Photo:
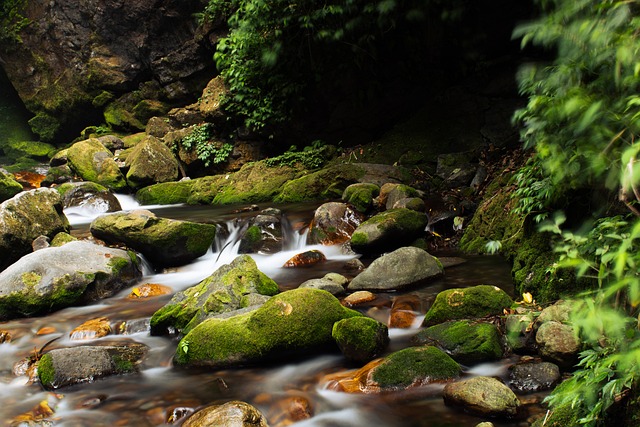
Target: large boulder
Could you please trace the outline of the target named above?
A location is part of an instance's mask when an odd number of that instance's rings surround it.
[[[450,320],[479,318],[491,315],[499,315],[503,314],[503,310],[511,307],[513,301],[509,295],[503,290],[496,286],[486,285],[479,285],[466,288],[455,288],[446,290],[438,293],[434,302],[426,314],[423,322],[423,326],[429,326]]]
[[[215,240],[216,226],[211,224],[207,224],[161,218],[146,210],[138,210],[130,212],[122,212],[103,215],[97,218],[91,223],[90,228],[92,235],[109,243],[116,244],[123,244],[142,253],[150,262],[165,266],[173,266],[185,264],[205,254]]]
[[[232,401],[219,405],[211,405],[199,410],[187,418],[182,425],[184,427],[209,427],[214,426],[237,427],[268,427],[267,421],[257,408],[247,403],[240,401]]]
[[[310,244],[321,244],[330,245],[339,244],[349,240],[352,234],[364,219],[364,216],[345,203],[335,202],[328,202],[317,208],[310,226],[309,233],[307,239]]]
[[[538,344],[539,354],[545,358],[554,362],[565,368],[573,367],[578,361],[578,354],[581,350],[581,343],[573,326],[551,320],[544,323],[539,327],[536,333],[536,343]]]
[[[470,364],[500,359],[503,355],[503,349],[501,343],[501,338],[497,327],[491,323],[463,321],[447,322],[424,329],[419,332],[413,337],[413,341],[421,345],[428,344],[435,345],[442,349],[454,359],[462,364]]]
[[[258,269],[254,260],[249,255],[240,255],[229,264],[221,266],[211,275],[196,285],[174,295],[170,302],[154,313],[151,319],[151,334],[163,334],[169,329],[174,329],[186,333],[200,323],[209,316],[233,311],[239,309],[263,303],[271,296],[278,293],[278,285]]]
[[[41,188],[23,192],[0,204],[0,270],[4,269],[24,255],[32,251],[32,241],[42,235],[52,238],[57,233],[69,230],[69,223],[63,212],[61,197],[54,189]]]
[[[395,249],[404,246],[422,236],[428,223],[428,218],[426,214],[418,212],[405,208],[398,208],[389,210],[376,215],[364,222],[356,229],[351,237],[351,246],[354,251],[365,254],[372,253],[379,253]]]
[[[126,180],[112,154],[96,137],[74,143],[67,151],[68,163],[72,170],[85,180],[100,184],[114,191],[121,191],[127,188]]]
[[[342,306],[337,298],[325,291],[306,288],[287,291],[273,297],[255,311],[225,319],[207,319],[189,332],[179,343],[174,360],[177,365],[188,366],[205,366],[216,368],[244,365],[293,354],[303,354],[320,349],[325,350],[336,347],[332,337],[332,331],[334,323],[345,318],[360,316],[359,313]]]
[[[479,376],[466,380],[447,384],[444,389],[443,395],[445,403],[452,405],[458,405],[471,412],[482,416],[497,417],[515,417],[518,413],[521,404],[518,398],[510,388],[496,378]]]
[[[83,241],[74,241],[59,247],[49,247],[27,255],[0,273],[0,319],[5,319],[48,312],[75,304],[93,301],[111,296],[126,287],[131,285],[141,277],[141,270],[135,254],[119,249],[110,248]]]
[[[13,175],[1,169],[0,170],[0,202],[4,202],[6,200],[11,198],[23,190],[22,185],[16,181]]]
[[[348,290],[352,291],[361,290],[373,290],[384,291],[399,290],[422,283],[440,276],[444,273],[444,268],[437,258],[422,249],[414,247],[403,247],[378,258],[364,271],[354,278],[348,286]]]
[[[174,181],[178,178],[179,168],[178,162],[169,148],[158,139],[152,136],[149,136],[133,148],[126,158],[125,165],[129,168],[126,175],[127,181],[132,188],[140,188],[151,184]]]
[[[93,346],[79,346],[52,350],[43,355],[38,364],[38,377],[43,388],[51,390],[87,382],[92,382],[97,379],[113,375],[131,374],[138,371],[138,367],[148,350],[145,345],[137,343],[129,343],[125,345]]]

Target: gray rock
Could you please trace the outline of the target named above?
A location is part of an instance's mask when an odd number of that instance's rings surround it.
[[[129,184],[132,188],[139,188],[157,183],[173,181],[177,180],[178,176],[179,168],[178,162],[169,148],[158,139],[152,136],[148,136],[133,148],[126,158],[125,164],[129,168],[126,177]]]
[[[192,414],[182,425],[184,427],[207,427],[214,426],[237,427],[268,427],[265,417],[253,406],[241,401],[231,401],[221,405],[214,405],[206,407]]]
[[[444,389],[443,396],[445,403],[452,405],[458,405],[471,412],[482,416],[499,417],[515,417],[521,404],[519,400],[512,390],[499,380],[491,377],[483,377],[481,376],[457,382],[447,384]]]
[[[381,253],[399,248],[408,244],[418,238],[423,236],[425,228],[429,222],[426,213],[417,212],[406,208],[398,208],[389,210],[376,215],[359,225],[353,233],[351,237],[351,248],[358,253]]]
[[[392,185],[386,196],[386,209],[392,209],[400,207],[406,207],[401,204],[398,205],[399,202],[404,199],[410,199],[417,198],[418,194],[418,191],[411,187],[403,184],[398,184],[396,185]],[[389,186],[385,187],[389,189]]]
[[[327,273],[323,278],[313,279],[308,280],[299,285],[300,288],[310,288],[321,289],[329,292],[334,295],[341,295],[345,293],[345,286],[348,282],[348,279],[345,277],[336,273]]]
[[[538,329],[536,336],[536,342],[539,347],[539,352],[541,356],[554,362],[563,367],[572,367],[577,361],[581,345],[572,326],[553,321],[549,321],[542,324]]]
[[[400,290],[440,276],[445,272],[442,265],[437,259],[424,250],[413,247],[403,247],[377,258],[367,269],[354,278],[348,286],[348,290],[352,291],[359,290]]]
[[[517,390],[521,392],[535,392],[548,390],[555,386],[559,381],[561,377],[560,369],[556,364],[548,362],[538,362],[532,361],[515,364],[511,369],[510,376],[510,385]]]

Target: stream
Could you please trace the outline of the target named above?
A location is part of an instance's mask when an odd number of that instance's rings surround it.
[[[70,427],[89,426],[178,426],[187,415],[202,405],[240,399],[255,406],[265,415],[271,427],[289,425],[278,420],[285,416],[282,408],[293,399],[302,398],[312,406],[313,417],[293,424],[300,427],[340,426],[471,427],[486,420],[444,405],[441,395],[442,385],[418,386],[407,391],[382,394],[349,394],[327,390],[325,376],[360,367],[351,365],[337,352],[247,368],[212,371],[178,370],[171,365],[177,342],[175,338],[150,336],[147,330],[149,317],[170,299],[172,295],[130,300],[131,287],[116,295],[90,306],[69,308],[41,317],[14,320],[0,324],[0,329],[11,332],[12,342],[0,344],[0,417],[6,424],[45,400],[56,410],[50,425]],[[47,345],[44,351],[60,347],[122,341],[142,342],[151,349],[138,374],[115,376],[60,390],[55,393],[45,391],[37,384],[28,384],[27,377],[16,377],[12,372],[13,364]],[[294,288],[307,279],[321,277],[332,271],[350,277],[342,265],[354,256],[341,254],[339,247],[307,246],[302,231],[309,223],[318,204],[280,205],[290,227],[286,234],[286,251],[271,255],[252,255],[261,270],[277,282],[282,290]],[[256,213],[235,213],[239,206],[144,206],[159,216],[217,224],[229,233],[220,233],[213,250],[188,265],[163,271],[154,271],[148,266],[138,286],[145,283],[160,283],[176,292],[196,284],[237,255],[236,233],[238,220]],[[393,301],[398,297],[419,299],[421,308],[416,318],[417,325],[439,291],[449,288],[491,283],[513,293],[509,264],[498,256],[464,256],[466,262],[447,269],[445,276],[423,287],[401,292],[379,294],[375,301],[354,308],[386,324]],[[87,320],[101,316],[108,318],[114,332],[106,337],[92,340],[69,340],[69,332]],[[309,268],[280,268],[292,255],[310,249],[320,249],[329,261]],[[71,208],[65,211],[76,237],[88,237],[89,222],[101,213],[79,208]],[[499,362],[465,367],[465,375],[491,375],[507,379],[509,366],[519,357],[512,356]],[[408,329],[390,329],[391,342],[388,353],[409,346],[411,336],[419,330],[419,325]],[[492,420],[497,427],[529,426],[525,419],[505,422]],[[137,203],[129,196],[118,196],[125,210],[137,208]],[[540,399],[535,396],[520,396],[524,399]],[[433,254],[447,256],[457,254]]]

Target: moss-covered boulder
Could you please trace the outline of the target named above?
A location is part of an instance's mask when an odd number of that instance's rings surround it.
[[[275,199],[276,202],[296,202],[318,200],[339,199],[349,185],[356,183],[365,175],[365,169],[358,165],[352,164],[342,164],[340,165],[332,165],[320,170],[286,182],[280,193]]]
[[[480,318],[491,315],[499,315],[503,314],[503,310],[512,306],[513,301],[509,295],[503,290],[495,286],[487,285],[479,285],[466,288],[455,288],[446,290],[438,293],[434,302],[426,314],[423,322],[423,326],[429,326],[451,320]]]
[[[97,213],[113,212],[122,210],[121,204],[115,195],[107,188],[99,184],[92,182],[87,181],[83,182],[68,182],[55,187],[62,197],[63,205],[65,209],[71,207],[83,207]]]
[[[131,150],[126,159],[125,164],[128,168],[126,176],[129,185],[133,188],[139,188],[153,184],[158,183],[174,181],[178,178],[179,168],[178,162],[169,148],[158,139],[152,136],[148,136]]]
[[[582,344],[575,329],[570,325],[551,320],[543,323],[538,329],[536,333],[536,342],[541,356],[556,363],[565,368],[569,368],[575,365],[578,361],[578,355],[582,348]]]
[[[245,402],[239,401],[232,401],[219,405],[212,405],[201,409],[188,417],[182,425],[184,427],[207,427],[214,426],[237,427],[268,427],[267,421],[257,408]]]
[[[367,388],[378,388],[382,390],[404,389],[413,385],[456,378],[461,374],[461,366],[444,352],[433,346],[421,346],[419,347],[410,347],[393,353],[383,359],[381,363],[373,368],[367,376]]]
[[[405,199],[418,198],[419,194],[417,190],[407,185],[403,184],[397,184],[399,185],[394,185],[386,195],[386,209],[393,209],[399,207],[398,204],[401,201]]]
[[[426,214],[403,208],[389,210],[376,215],[361,224],[354,232],[351,237],[351,246],[354,251],[365,254],[374,253],[380,253],[398,248],[406,245],[423,235],[425,228],[428,223],[428,218]]]
[[[430,327],[420,331],[412,339],[415,343],[423,345],[430,344],[439,347],[457,361],[464,364],[471,364],[500,359],[503,355],[503,349],[501,343],[501,337],[497,327],[493,324],[484,322],[474,322],[464,320],[447,322]]]
[[[225,319],[207,319],[192,330],[179,342],[174,361],[177,365],[192,366],[206,366],[218,368],[250,364],[274,358],[281,360],[284,355],[296,355],[321,350],[326,351],[336,346],[331,335],[334,323],[345,318],[360,316],[358,312],[343,307],[335,297],[326,291],[306,288],[287,291],[273,297],[255,311]]]
[[[348,186],[342,194],[342,200],[352,205],[359,212],[365,213],[371,209],[374,205],[374,199],[380,194],[380,188],[378,185],[370,183],[356,183]]]
[[[278,285],[258,269],[254,260],[249,255],[241,255],[228,264],[222,266],[211,275],[198,284],[183,291],[176,293],[169,303],[154,313],[151,319],[151,334],[163,334],[172,328],[185,334],[209,316],[264,303],[268,297],[278,293]]]
[[[450,405],[462,406],[465,410],[482,416],[499,417],[515,417],[518,413],[521,404],[518,398],[512,390],[498,379],[491,377],[484,377],[480,376],[465,380],[447,384],[444,389],[443,395],[445,402]]]
[[[22,192],[0,204],[0,270],[4,269],[24,255],[32,251],[32,241],[42,235],[50,238],[59,232],[68,231],[70,226],[64,214],[60,196],[56,190],[45,188]]]
[[[161,218],[146,210],[139,210],[130,212],[121,212],[103,215],[97,218],[91,223],[90,228],[92,235],[107,242],[124,244],[144,254],[150,262],[165,266],[173,266],[185,264],[205,254],[215,240],[216,226],[211,224],[207,224]]]
[[[135,195],[136,200],[141,204],[146,205],[153,205],[157,204],[162,205],[171,204],[190,203],[192,193],[192,189],[195,180],[184,180],[184,181],[160,183],[145,187],[137,191]],[[198,200],[194,200],[194,204],[198,203]]]
[[[127,188],[126,180],[114,159],[112,153],[97,139],[91,138],[86,140],[77,142],[70,147],[67,151],[68,161],[71,169],[85,180],[98,183],[114,191],[122,191]]]
[[[352,291],[363,290],[372,290],[385,291],[399,290],[431,280],[444,274],[443,266],[438,259],[422,249],[414,247],[403,247],[375,259],[368,268],[354,278],[348,286],[348,290]]]
[[[369,317],[354,317],[341,320],[335,323],[332,330],[332,335],[338,346],[347,359],[357,362],[367,362],[381,355],[387,347],[389,343],[389,338],[387,326]]]
[[[147,346],[137,343],[129,343],[125,345],[95,346],[83,346],[55,349],[44,354],[38,363],[38,377],[44,389],[51,390],[88,382],[92,382],[100,378],[115,375],[131,374],[138,371],[138,367],[148,351]]]
[[[13,175],[0,169],[0,203],[11,198],[23,190],[22,185],[16,181]]]
[[[126,287],[131,285],[141,277],[140,264],[133,253],[119,249],[110,248],[84,241],[74,241],[59,247],[48,247],[27,255],[0,273],[0,320],[46,313],[69,306],[93,301],[111,296]]]
[[[3,149],[8,157],[14,160],[26,157],[41,161],[45,161],[49,159],[56,150],[55,146],[44,142],[34,141],[10,140],[8,143]]]
[[[314,213],[314,217],[310,225],[309,232],[307,238],[308,243],[313,244],[333,245],[342,243],[348,240],[357,227],[363,222],[364,216],[349,205],[345,203],[337,202],[327,202],[318,207]]]

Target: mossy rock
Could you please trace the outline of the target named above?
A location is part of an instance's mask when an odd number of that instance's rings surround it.
[[[12,174],[6,173],[0,170],[0,203],[11,198],[22,191],[23,189],[22,185],[16,181]]]
[[[36,141],[14,141],[10,140],[8,144],[4,148],[5,153],[11,158],[16,159],[23,157],[27,157],[39,160],[47,160],[52,156],[56,149],[53,145],[47,143]]]
[[[354,317],[341,320],[335,323],[332,330],[332,335],[338,346],[346,358],[358,362],[367,362],[381,355],[387,347],[389,343],[389,338],[387,326],[369,317]]]
[[[56,135],[60,129],[61,123],[59,120],[48,114],[43,112],[38,112],[35,116],[28,121],[28,123],[34,133],[40,136],[41,141],[50,141],[54,140]]]
[[[414,384],[443,380],[447,380],[458,377],[461,373],[461,366],[444,352],[433,346],[422,346],[418,347],[410,347],[393,353],[388,356],[377,366],[373,368],[369,376],[373,382],[383,390],[406,388]]]
[[[125,163],[129,168],[126,177],[130,186],[134,188],[140,188],[151,184],[174,181],[178,178],[179,168],[178,162],[169,148],[155,137],[149,136],[134,147],[126,157]]]
[[[169,303],[154,313],[151,319],[151,334],[164,334],[170,327],[183,333],[187,333],[207,317],[216,314],[228,312],[247,307],[259,301],[263,302],[267,299],[260,300],[256,295],[271,296],[279,292],[278,285],[271,279],[259,270],[254,260],[249,255],[240,255],[229,264],[222,266],[211,275],[196,285],[176,294]]]
[[[288,180],[283,187],[281,192],[273,201],[286,203],[335,199],[340,198],[348,186],[357,182],[365,175],[365,169],[355,164],[343,164],[341,165],[333,165],[301,177],[300,178]]]
[[[466,288],[455,288],[446,290],[438,293],[434,302],[426,314],[423,322],[423,326],[429,326],[451,320],[479,318],[492,315],[499,315],[503,314],[503,310],[509,308],[513,305],[513,300],[505,291],[495,286],[487,285],[479,285]]]
[[[98,139],[91,138],[74,144],[67,150],[69,163],[72,169],[86,181],[90,181],[98,183],[114,191],[121,191],[127,188],[126,180],[119,167],[115,161],[112,154]]]
[[[207,319],[189,332],[179,343],[174,359],[175,364],[183,366],[207,366],[213,368],[219,368],[252,364],[271,359],[282,360],[283,356],[305,354],[321,350],[326,351],[336,347],[332,335],[333,324],[339,320],[362,315],[342,306],[337,298],[325,291],[308,288],[302,288],[284,292],[273,297],[257,310],[225,319]]]
[[[159,183],[145,187],[137,191],[135,197],[138,202],[143,205],[162,204],[160,205],[185,203],[189,200],[192,194],[192,188],[195,180],[186,180],[186,181]]]
[[[414,342],[422,345],[427,344],[436,345],[457,361],[464,364],[471,364],[500,359],[503,355],[503,351],[500,334],[496,326],[490,323],[480,322],[473,322],[464,320],[447,322],[430,327],[420,331],[413,338]]]
[[[428,223],[428,218],[426,214],[403,208],[389,210],[378,214],[359,225],[351,237],[351,246],[354,251],[365,254],[374,253],[379,253],[399,248],[413,241],[422,235]]]
[[[220,192],[214,196],[213,204],[253,203],[264,202],[276,200],[280,192],[284,190],[289,182],[297,177],[300,173],[300,169],[288,166],[280,166],[270,167],[263,161],[245,164],[239,171],[229,175],[228,179],[220,182],[221,186]]]
[[[65,232],[60,232],[55,235],[51,240],[50,245],[52,247],[58,247],[70,242],[77,241],[78,239],[70,234]]]
[[[366,212],[373,207],[373,202],[380,192],[380,188],[378,185],[369,183],[356,183],[348,186],[342,194],[342,200],[352,205],[358,212]]]

